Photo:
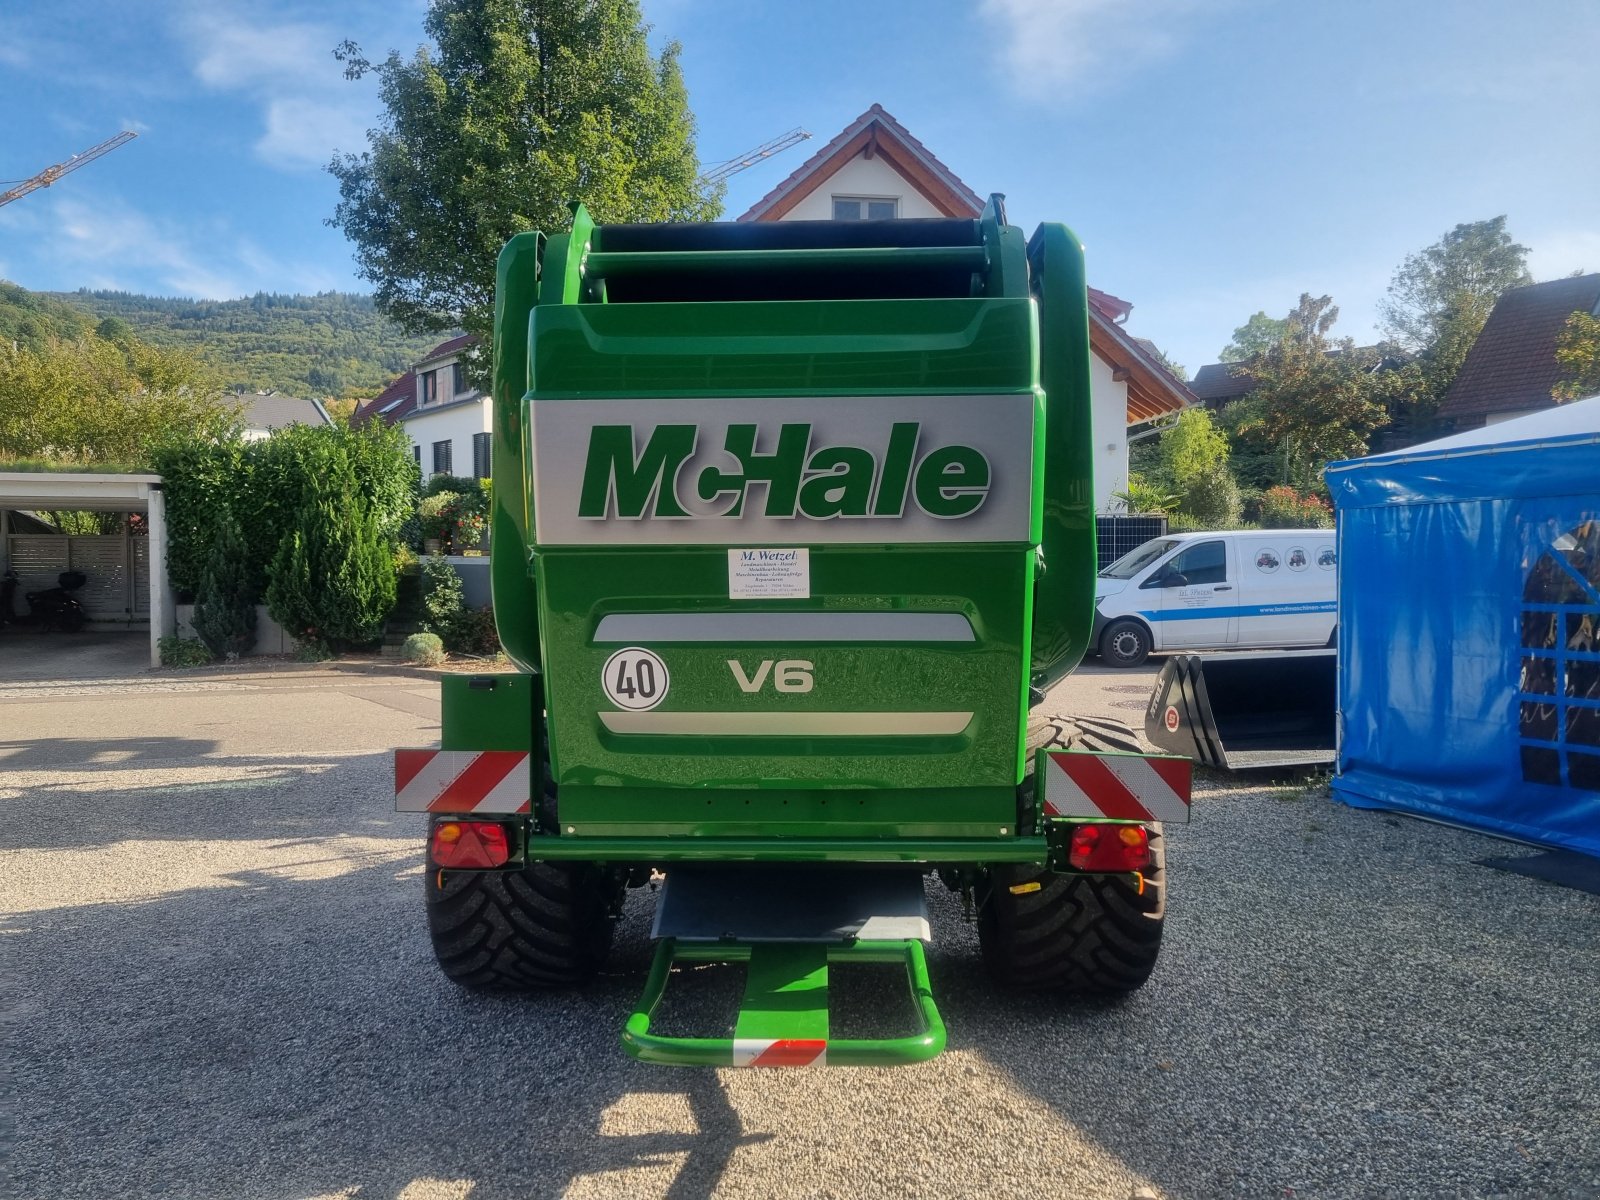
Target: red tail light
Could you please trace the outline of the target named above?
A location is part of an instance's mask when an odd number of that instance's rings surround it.
[[[434,826],[430,840],[430,853],[435,866],[450,869],[482,869],[503,866],[510,858],[506,829],[500,823],[469,821],[445,821]]]
[[[1069,847],[1068,865],[1077,870],[1100,873],[1136,872],[1145,870],[1151,862],[1148,832],[1142,825],[1120,824],[1082,824],[1074,827]]]

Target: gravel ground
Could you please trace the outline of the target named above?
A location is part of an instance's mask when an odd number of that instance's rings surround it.
[[[1164,956],[1149,986],[1120,1006],[998,995],[983,979],[975,937],[952,898],[935,888],[932,968],[952,1047],[933,1063],[906,1069],[763,1072],[677,1070],[632,1064],[615,1040],[648,966],[649,893],[635,893],[607,976],[586,992],[517,1000],[476,998],[447,985],[433,968],[421,918],[420,818],[392,814],[387,749],[436,737],[434,685],[413,675],[303,673],[196,688],[118,682],[53,693],[14,685],[0,699],[0,802],[11,1096],[18,1100],[7,1193],[21,1197],[471,1197],[1128,1197],[1138,1188],[1160,1197],[1600,1196],[1600,905],[1595,898],[1472,864],[1508,844],[1415,821],[1346,809],[1316,791],[1202,781],[1192,825],[1169,829],[1170,910]],[[1119,672],[1092,688],[1126,687],[1139,677]]]

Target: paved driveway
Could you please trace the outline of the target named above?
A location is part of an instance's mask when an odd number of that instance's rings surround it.
[[[30,625],[8,625],[0,628],[0,683],[20,681],[104,679],[138,675],[150,669],[149,630],[98,629],[92,626],[74,633],[55,632],[41,633]]]
[[[948,895],[935,888],[932,969],[952,1048],[931,1064],[898,1070],[698,1071],[637,1066],[622,1055],[616,1038],[648,966],[649,893],[634,893],[607,976],[583,992],[504,1000],[461,993],[434,971],[421,919],[420,818],[391,812],[388,750],[437,736],[435,685],[412,675],[306,673],[87,685],[76,696],[0,685],[0,881],[10,1014],[9,1081],[18,1123],[9,1168],[13,1194],[41,1199],[120,1196],[501,1200],[526,1197],[1127,1197],[1139,1186],[1165,1197],[1592,1196],[1600,1193],[1594,1114],[1600,1106],[1600,909],[1592,897],[1472,865],[1506,844],[1271,788],[1203,791],[1193,824],[1169,830],[1172,897],[1164,956],[1150,984],[1125,1004],[1104,1006],[999,994],[985,982],[973,933]],[[685,1018],[714,1025],[721,1009],[691,1000]]]

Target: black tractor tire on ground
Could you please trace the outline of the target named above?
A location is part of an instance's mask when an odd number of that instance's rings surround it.
[[[525,992],[581,985],[591,979],[603,964],[610,949],[621,886],[601,868],[591,863],[534,863],[512,871],[442,871],[429,866],[425,873],[428,926],[434,953],[446,977],[472,990]]]
[[[1115,997],[1134,991],[1150,977],[1158,958],[1164,922],[1166,891],[1164,839],[1160,823],[1149,826],[1152,862],[1140,883],[1129,875],[1064,875],[1030,865],[990,866],[977,889],[980,945],[986,968],[994,982],[1010,989]],[[1029,772],[1018,792],[1022,812],[1032,814],[1034,751],[1041,748],[1143,751],[1134,733],[1110,719],[1081,719],[1044,721],[1029,727]],[[1037,890],[1012,891],[1036,884]]]
[[[1137,667],[1145,662],[1152,650],[1152,640],[1148,628],[1131,618],[1112,622],[1103,632],[1098,646],[1101,660],[1108,665],[1121,668]]]

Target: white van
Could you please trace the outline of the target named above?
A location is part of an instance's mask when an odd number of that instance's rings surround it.
[[[1151,652],[1333,645],[1336,616],[1336,551],[1333,529],[1188,532],[1150,540],[1098,573],[1092,644],[1108,666],[1139,666]]]

